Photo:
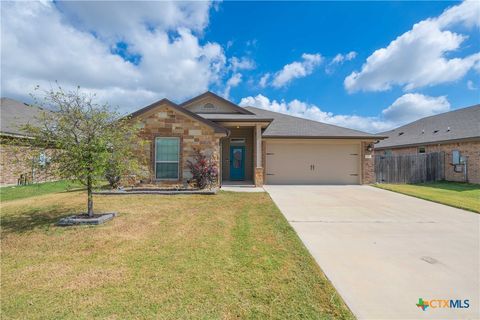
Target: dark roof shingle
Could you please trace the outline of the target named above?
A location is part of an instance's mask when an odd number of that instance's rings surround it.
[[[311,120],[301,118],[253,107],[244,107],[258,116],[268,118],[272,118],[273,122],[266,128],[262,135],[263,137],[288,138],[356,138],[381,139],[385,136],[371,134],[364,132]]]
[[[417,145],[456,140],[476,138],[480,138],[480,105],[473,106],[423,118],[390,131],[380,133],[389,137],[375,145],[375,149],[382,148],[386,148],[413,145]]]
[[[0,131],[2,135],[15,135],[24,136],[27,134],[21,130],[21,127],[28,124],[33,125],[38,125],[37,118],[41,117],[42,113],[49,112],[44,109],[26,104],[9,98],[1,98],[0,109],[0,118],[1,120]]]

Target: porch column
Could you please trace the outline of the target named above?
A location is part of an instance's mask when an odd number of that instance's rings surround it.
[[[255,166],[255,175],[254,177],[256,186],[263,186],[263,177],[262,156],[262,143],[261,126],[260,124],[256,124],[255,131],[255,149],[256,153]]]

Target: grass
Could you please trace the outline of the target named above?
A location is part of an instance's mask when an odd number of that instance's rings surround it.
[[[475,212],[480,213],[480,185],[476,184],[450,182],[441,182],[417,184],[380,184],[374,185],[380,188],[404,194],[439,203]]]
[[[7,201],[28,198],[30,197],[70,190],[73,188],[79,188],[80,184],[71,182],[69,181],[63,180],[61,181],[49,182],[20,186],[0,187],[0,201]]]
[[[49,318],[80,319],[100,318],[119,319],[159,318],[167,319],[352,319],[352,315],[287,222],[266,193],[239,193],[221,192],[215,196],[189,195],[167,196],[145,195],[110,196],[95,196],[96,211],[118,211],[118,217],[104,225],[93,227],[75,227],[61,228],[53,225],[60,217],[83,210],[86,200],[85,195],[80,192],[51,194],[1,203],[2,234],[1,285],[1,313],[3,319],[24,318],[32,319]]]

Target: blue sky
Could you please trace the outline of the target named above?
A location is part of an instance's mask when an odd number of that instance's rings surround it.
[[[237,2],[197,2],[35,2],[2,4],[2,95],[29,101],[28,95],[36,84],[49,88],[55,80],[66,87],[82,86],[86,91],[97,93],[99,99],[120,107],[123,112],[129,112],[164,97],[180,102],[209,89],[241,105],[250,105],[371,132],[379,132],[425,116],[479,103],[480,45],[480,6],[478,2]]]
[[[277,71],[286,64],[299,59],[302,53],[320,53],[327,61],[339,53],[357,52],[357,58],[336,68],[332,74],[328,74],[321,67],[311,75],[293,82],[285,88],[280,89],[268,88],[261,90],[245,83],[232,91],[231,97],[237,101],[245,96],[260,92],[272,98],[289,100],[298,99],[321,106],[327,110],[337,113],[354,113],[373,116],[389,105],[398,97],[402,95],[402,90],[398,87],[383,93],[364,93],[348,94],[343,86],[344,78],[353,71],[360,69],[366,58],[376,50],[386,46],[395,38],[411,29],[414,24],[429,17],[439,16],[447,7],[454,5],[455,2],[307,2],[296,3],[286,2],[277,3],[265,2],[256,3],[244,2],[227,2],[222,4],[217,12],[212,11],[211,22],[205,33],[205,38],[223,43],[233,40],[233,45],[227,52],[237,56],[248,55],[259,66],[247,75],[256,81],[259,73]],[[422,89],[422,93],[434,95],[448,95],[452,106],[466,106],[478,102],[478,93],[467,88],[467,78],[474,81],[479,76],[473,72],[457,83]],[[477,28],[477,32],[466,32],[472,36],[471,47],[464,52],[479,50],[479,34]],[[246,46],[247,41],[256,41],[254,46]],[[475,45],[474,36],[477,41]]]

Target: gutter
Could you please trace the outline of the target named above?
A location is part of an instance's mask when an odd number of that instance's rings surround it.
[[[428,145],[444,144],[461,142],[480,141],[480,136],[475,136],[477,137],[471,137],[455,139],[445,140],[435,141],[419,142],[407,144],[399,144],[395,145],[379,146],[380,147],[374,146],[375,150],[392,149],[407,147],[421,146]]]
[[[262,138],[267,139],[366,139],[375,140],[388,138],[385,136],[285,136],[263,135]]]

